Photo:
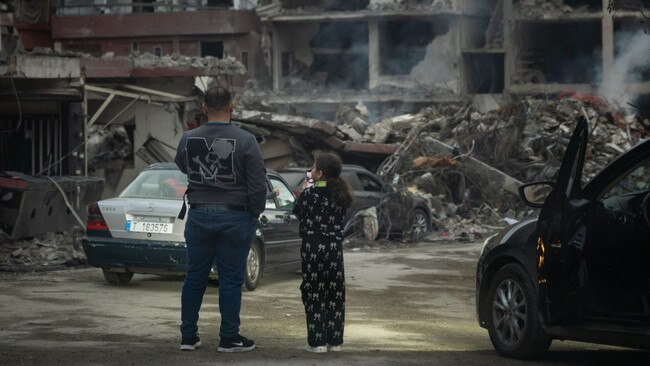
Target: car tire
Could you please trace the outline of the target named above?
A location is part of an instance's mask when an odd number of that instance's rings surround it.
[[[543,329],[537,306],[537,291],[530,276],[522,266],[513,262],[504,266],[496,273],[491,282],[486,301],[484,301],[487,327],[492,344],[498,353],[503,356],[518,359],[537,359],[543,357],[549,349],[552,339]]]
[[[128,283],[133,277],[134,273],[132,272],[115,272],[103,269],[103,274],[105,279],[109,284],[114,285],[120,285]]]
[[[413,210],[410,218],[409,223],[408,233],[411,238],[416,241],[422,239],[427,233],[431,231],[431,223],[428,216],[424,210],[418,208]]]
[[[258,285],[262,272],[262,265],[263,261],[262,252],[261,246],[259,242],[255,241],[251,246],[246,262],[245,276],[244,281],[244,290],[251,291],[255,290]]]

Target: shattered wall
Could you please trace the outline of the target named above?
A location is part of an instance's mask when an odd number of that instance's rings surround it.
[[[602,64],[602,31],[600,21],[579,21],[581,22],[547,23],[528,22],[519,24],[515,31],[515,41],[517,45],[516,56],[516,74],[513,81],[517,83],[535,83],[586,84],[600,81],[599,76],[594,69]]]
[[[273,28],[274,60],[274,79],[276,89],[283,89],[296,94],[308,89],[332,87],[336,88],[367,89],[368,77],[368,71],[367,44],[368,40],[366,23],[360,22],[326,22],[325,23],[274,24]]]
[[[391,86],[403,88],[422,88],[444,92],[458,93],[460,84],[460,46],[459,39],[460,23],[446,19],[436,18],[431,23],[433,40],[420,50],[419,57],[406,50],[394,50],[394,52],[400,52],[405,56],[400,60],[408,64],[415,64],[410,70],[403,75],[392,76],[380,73],[374,82],[371,78],[371,88],[386,86]],[[379,37],[379,48],[384,47],[384,39]],[[421,58],[417,63],[413,63],[413,57]],[[380,65],[390,60],[380,59]],[[408,24],[406,21],[401,24]]]
[[[421,83],[425,83],[443,89],[448,89],[455,93],[459,93],[459,84],[460,80],[459,69],[459,57],[460,51],[457,36],[458,24],[454,22],[448,32],[437,36],[426,48],[426,53],[423,60],[412,69],[409,75],[412,79],[417,80]]]
[[[134,114],[135,122],[133,150],[135,152],[142,148],[145,143],[150,137],[163,142],[163,146],[168,145],[176,147],[184,130],[176,117],[176,113],[168,108],[148,104],[144,102],[139,102],[134,105]],[[118,176],[107,177],[107,184],[102,195],[105,198],[117,196],[137,175],[141,171],[149,165],[136,154],[134,154],[132,167],[126,167],[123,169],[112,173]],[[96,169],[95,175],[102,176],[106,173],[104,169]],[[169,147],[165,147],[168,151],[171,157],[175,156],[175,151]]]
[[[152,140],[156,141],[156,147],[163,149],[163,154],[173,159],[175,155],[175,149],[184,129],[186,115],[181,113],[185,107],[185,103],[164,103],[163,105],[141,101],[136,102],[116,118],[114,117],[134,100],[126,98],[116,98],[102,114],[96,123],[97,128],[114,119],[110,126],[123,127],[128,134],[132,144],[131,154],[126,161],[122,161],[122,155],[117,154],[107,155],[107,157],[117,157],[117,162],[108,161],[93,167],[89,167],[93,175],[104,178],[106,182],[102,197],[106,198],[117,196],[137,175],[153,161],[145,161],[139,153]],[[194,82],[193,78],[166,79],[142,81],[137,85],[179,95],[190,95]],[[90,110],[92,116],[101,100],[92,103]],[[118,139],[122,137],[124,133],[119,132],[115,135]],[[119,141],[115,141],[115,146],[118,146]]]

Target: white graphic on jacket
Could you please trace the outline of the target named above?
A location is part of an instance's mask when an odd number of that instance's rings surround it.
[[[205,138],[201,137],[188,137],[185,145],[188,170],[187,174],[189,182],[211,185],[216,185],[226,183],[236,183],[237,181],[234,166],[234,161],[233,157],[236,147],[236,139],[223,139],[217,138],[213,140],[210,146]]]

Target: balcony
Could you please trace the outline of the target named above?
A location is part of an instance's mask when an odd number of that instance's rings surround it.
[[[237,10],[226,8],[205,8],[196,11],[139,13],[119,13],[76,15],[56,15],[52,17],[52,36],[53,40],[78,39],[92,39],[181,36],[240,34],[247,34],[255,29],[258,21],[255,12],[251,10]]]

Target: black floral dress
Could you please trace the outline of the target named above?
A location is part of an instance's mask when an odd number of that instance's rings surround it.
[[[293,211],[300,221],[300,234],[302,238],[301,250],[303,279],[300,288],[306,315],[308,342],[309,346],[338,345],[343,344],[343,337],[345,314],[345,281],[342,246],[343,232],[343,223],[345,210],[337,206],[331,201],[328,187],[312,187],[305,190],[299,198]]]

